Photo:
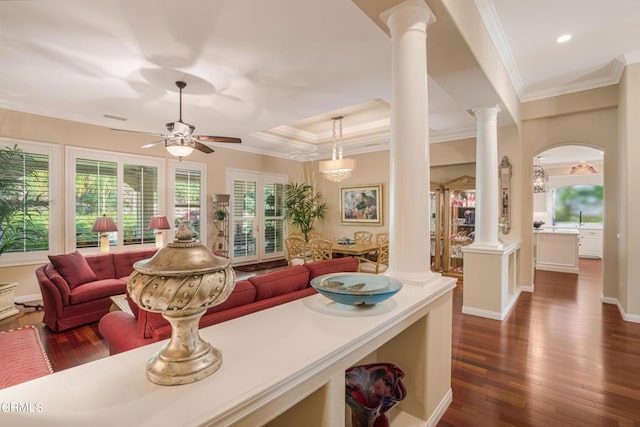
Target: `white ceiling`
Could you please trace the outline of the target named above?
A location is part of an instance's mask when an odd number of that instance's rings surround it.
[[[164,123],[178,119],[178,96],[175,80],[187,81],[183,101],[183,120],[196,126],[196,133],[242,137],[243,145],[227,147],[300,159],[326,158],[330,154],[331,116],[344,114],[345,154],[388,148],[390,85],[390,45],[388,36],[350,0],[187,0],[93,0],[28,1],[0,1],[0,108],[29,112],[108,127],[156,133],[164,132]],[[633,63],[640,55],[640,0],[588,0],[474,0],[510,74],[513,83],[522,101],[618,82],[624,61]],[[475,135],[475,123],[458,88],[441,77],[429,80],[430,124],[433,142]],[[566,31],[574,36],[568,44],[556,45],[555,38]],[[140,135],[141,145],[156,138]],[[477,99],[483,98],[485,88],[477,88]],[[124,122],[104,115],[126,118]]]

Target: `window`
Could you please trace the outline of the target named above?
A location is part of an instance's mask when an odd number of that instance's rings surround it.
[[[194,232],[194,239],[199,240],[206,245],[207,222],[206,195],[205,187],[206,179],[206,165],[201,163],[182,161],[171,161],[170,166],[170,174],[173,180],[170,197],[172,209],[168,218],[174,222],[176,230],[181,221],[188,221]]]
[[[67,230],[72,230],[67,236],[67,251],[78,249],[99,247],[99,235],[91,230],[95,219],[104,214],[113,218],[119,230],[110,234],[110,244],[116,246],[125,246],[149,244],[155,241],[153,230],[148,230],[149,219],[158,212],[162,202],[163,187],[159,177],[164,175],[164,161],[160,159],[74,148],[67,148],[67,164],[72,166],[71,176],[66,180],[73,188],[67,187],[67,194],[76,196],[67,198]]]
[[[5,213],[8,208],[14,212],[0,226],[0,243],[5,251],[0,260],[2,265],[16,265],[37,262],[46,259],[46,254],[58,252],[57,239],[50,239],[49,236],[54,234],[60,210],[55,203],[57,199],[57,181],[51,177],[58,176],[58,148],[54,145],[11,140],[0,138],[3,147],[0,172],[0,207]]]
[[[556,223],[602,223],[604,215],[603,195],[604,196],[603,186],[599,185],[571,185],[557,188],[554,192],[553,196],[554,202],[554,217]]]

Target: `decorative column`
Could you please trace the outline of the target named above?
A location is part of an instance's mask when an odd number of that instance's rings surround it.
[[[477,108],[473,110],[477,121],[476,162],[476,190],[475,237],[473,246],[477,247],[496,248],[501,247],[498,237],[498,200],[499,194],[497,142],[497,116],[500,111],[498,106]]]
[[[390,217],[389,221],[390,249],[390,260],[387,274],[405,282],[423,282],[434,274],[430,270],[430,239],[429,204],[430,180],[427,71],[426,46],[426,30],[428,25],[435,21],[435,16],[424,0],[408,0],[382,13],[380,17],[390,29],[392,56],[392,78],[390,165]]]

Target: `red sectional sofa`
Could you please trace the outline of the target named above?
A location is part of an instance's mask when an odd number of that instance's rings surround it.
[[[200,328],[206,327],[301,298],[314,294],[316,290],[309,284],[311,279],[324,274],[357,271],[358,261],[350,256],[310,263],[252,277],[246,280],[237,281],[234,290],[225,302],[209,308],[200,321]],[[101,319],[99,325],[100,332],[109,344],[112,355],[171,337],[171,325],[158,313],[152,313],[140,309],[128,298],[133,315],[122,311],[110,312]]]
[[[138,261],[152,257],[157,249],[146,249],[125,252],[83,256],[77,251],[73,253],[53,256],[49,256],[50,262],[36,269],[36,275],[42,294],[44,309],[44,315],[43,322],[52,330],[58,332],[100,320],[110,309],[112,302],[110,297],[116,295],[125,293],[129,275],[133,272],[133,264]]]

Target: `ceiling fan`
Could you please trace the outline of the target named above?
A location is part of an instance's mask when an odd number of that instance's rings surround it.
[[[232,143],[241,143],[241,139],[232,137],[201,135],[192,135],[196,128],[192,125],[182,121],[182,91],[186,86],[185,81],[176,81],[175,83],[178,88],[180,93],[179,118],[177,121],[166,123],[168,134],[160,134],[141,132],[152,135],[158,135],[163,137],[163,139],[142,146],[142,148],[149,148],[164,143],[167,151],[180,159],[187,156],[192,153],[194,149],[198,150],[206,154],[214,152],[212,148],[202,143],[205,142]]]

